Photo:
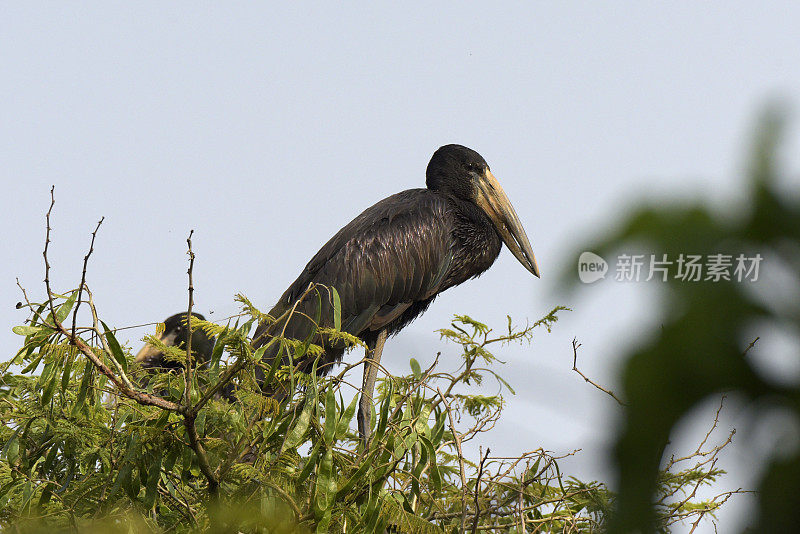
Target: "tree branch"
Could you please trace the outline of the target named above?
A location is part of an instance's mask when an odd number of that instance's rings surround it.
[[[84,260],[80,284],[78,290],[78,295],[73,313],[72,324],[72,335],[74,338],[76,331],[76,326],[78,310],[81,304],[82,294],[86,281],[86,276],[88,261],[94,249],[93,248],[97,233],[105,217],[101,217],[92,233],[92,237],[88,253],[85,255]]]
[[[481,479],[483,472],[484,465],[490,453],[490,449],[487,446],[486,454],[482,458],[479,465],[479,469],[477,478],[475,482],[474,502],[475,504],[475,514],[473,520],[472,533],[475,534],[478,529],[478,523],[480,515],[479,496],[480,491],[479,491]]]
[[[575,337],[572,342],[573,352],[573,365],[572,370],[576,372],[588,383],[612,397],[618,403],[623,406],[628,405],[615,395],[612,391],[601,386],[593,381],[585,375],[578,369],[577,364],[577,349],[582,345],[578,343]]]
[[[192,330],[191,326],[193,305],[193,294],[194,290],[193,285],[193,268],[195,256],[192,250],[192,242],[193,228],[187,238],[189,265],[187,272],[188,276],[188,308],[186,324],[188,333],[186,344],[186,353],[187,355],[185,367],[184,403],[187,407],[191,405],[192,364],[191,348],[192,342]]]

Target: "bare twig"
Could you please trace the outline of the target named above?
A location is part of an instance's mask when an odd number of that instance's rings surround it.
[[[187,239],[189,266],[187,271],[188,277],[188,308],[186,324],[188,333],[186,344],[186,351],[187,355],[185,367],[184,403],[188,408],[191,404],[192,364],[191,348],[192,340],[192,331],[191,327],[193,303],[193,268],[195,256],[192,250],[192,240],[193,230],[191,230]]]
[[[51,189],[51,202],[46,215],[47,226],[46,233],[46,241],[43,253],[45,265],[45,283],[47,291],[48,304],[53,320],[52,328],[66,337],[69,342],[79,350],[93,363],[95,367],[113,383],[121,393],[141,404],[155,406],[174,412],[181,412],[181,406],[165,399],[136,390],[119,365],[108,346],[104,335],[100,332],[96,312],[89,289],[84,287],[89,297],[89,304],[92,311],[94,322],[93,333],[97,334],[103,344],[104,350],[108,352],[110,360],[119,374],[111,370],[95,352],[93,348],[88,345],[78,336],[66,328],[58,318],[55,312],[54,297],[49,280],[50,265],[48,256],[51,229],[50,218],[54,203],[54,185]]]
[[[474,498],[475,510],[472,529],[473,534],[477,532],[480,513],[479,497],[480,491],[479,489],[484,466],[490,452],[490,448],[487,447],[486,454],[482,458],[479,465],[479,469],[475,484]]]
[[[17,309],[24,307],[28,308],[31,314],[35,316],[40,323],[50,328],[53,328],[39,312],[38,314],[34,304],[30,301],[25,288],[21,284],[18,277],[16,279],[16,283],[22,293],[25,300],[25,304],[18,302]]]
[[[722,444],[714,447],[706,452],[702,450],[710,437],[719,424],[719,418],[727,396],[723,394],[720,399],[720,403],[715,413],[714,419],[708,431],[694,452],[685,456],[677,458],[673,455],[665,468],[666,472],[670,470],[674,464],[698,457],[704,457],[710,454],[716,455],[719,451],[730,443],[736,430],[732,428],[727,440]]]
[[[46,214],[46,239],[43,254],[45,265],[45,276],[44,280],[47,292],[49,308],[55,322],[56,320],[56,316],[53,301],[53,295],[50,282],[50,266],[48,256],[49,245],[51,241],[50,237],[51,231],[50,216],[55,203],[54,194],[54,184],[50,189],[51,202],[48,210]]]
[[[82,293],[86,282],[86,276],[88,261],[94,249],[93,248],[97,233],[105,217],[101,217],[92,233],[92,237],[89,249],[84,258],[81,280],[78,290],[78,295],[73,313],[72,324],[72,336],[75,337],[78,310],[81,304]]]
[[[593,381],[585,375],[578,369],[577,364],[577,349],[582,345],[578,343],[575,337],[572,342],[573,352],[573,365],[572,370],[576,372],[588,383],[592,385],[596,388],[611,396],[618,403],[623,406],[628,405],[615,395],[612,391],[601,386]]]
[[[193,230],[190,231],[187,241],[189,259],[188,276],[188,290],[187,333],[186,350],[187,356],[185,365],[184,406],[183,414],[185,427],[189,438],[190,445],[198,459],[198,464],[208,483],[208,491],[213,496],[217,495],[219,487],[219,481],[214,471],[209,464],[207,453],[198,435],[195,423],[199,408],[193,409],[191,405],[192,365],[191,345],[192,341],[192,329],[191,325],[193,306],[193,268],[195,256],[192,250],[192,240]]]
[[[743,355],[746,355],[755,345],[758,340],[759,342],[760,337],[756,337],[746,348],[743,353]]]

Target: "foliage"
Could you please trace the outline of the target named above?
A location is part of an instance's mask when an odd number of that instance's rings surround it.
[[[644,345],[631,351],[623,370],[624,396],[629,404],[615,449],[620,481],[617,513],[611,525],[614,532],[652,532],[658,525],[652,497],[665,482],[658,469],[669,463],[661,456],[670,434],[678,422],[703,400],[726,391],[749,403],[756,419],[774,409],[788,410],[796,422],[800,414],[800,390],[796,383],[788,385],[760,373],[753,360],[754,330],[767,331],[778,328],[787,334],[793,357],[797,358],[800,329],[800,300],[796,298],[800,289],[800,199],[796,191],[786,191],[779,182],[776,153],[782,129],[781,112],[771,108],[762,121],[756,138],[744,203],[719,213],[704,204],[686,205],[675,203],[639,208],[618,225],[619,229],[584,248],[605,257],[632,244],[676,259],[681,254],[763,256],[762,273],[771,272],[773,278],[757,285],[736,278],[690,282],[677,279],[677,265],[671,265],[661,302],[663,322]],[[796,447],[784,458],[772,458],[760,483],[757,532],[790,532],[800,523],[800,452]]]
[[[260,510],[270,526],[259,530],[372,532],[393,525],[401,531],[436,532],[473,520],[478,506],[480,524],[504,529],[525,516],[529,524],[559,530],[566,524],[598,526],[610,498],[603,485],[561,479],[555,457],[539,449],[512,461],[487,457],[474,462],[463,457],[460,446],[491,428],[501,415],[503,397],[460,393],[460,385],[481,383],[486,375],[496,378],[502,389],[506,383],[490,366],[497,361],[490,346],[532,337],[535,327],[549,328],[557,319],[557,309],[540,323],[493,337],[490,328],[465,316],[457,318],[441,336],[462,346],[462,365],[454,370],[440,370],[438,360],[425,370],[413,359],[409,376],[385,376],[378,389],[374,437],[364,450],[351,426],[359,395],[343,381],[347,370],[328,378],[298,375],[296,380],[309,385],[281,404],[260,394],[253,371],[258,363],[247,336],[259,313],[222,327],[204,321],[196,326],[219,336],[209,367],[195,370],[191,396],[195,403],[235,357],[247,360],[234,402],[214,398],[198,412],[195,425],[221,489],[213,500],[181,413],[135,402],[121,393],[61,334],[46,325],[54,324],[46,306],[32,305],[37,312],[23,330],[25,345],[10,363],[26,366],[21,374],[3,374],[3,455],[0,489],[6,525],[21,518],[43,518],[55,527],[86,527],[99,517],[133,518],[147,528],[178,529],[225,529],[238,515],[216,511],[234,505]],[[185,373],[162,373],[147,380],[148,392],[162,392],[165,399],[180,404],[184,394]],[[65,319],[75,304],[74,290],[54,305],[56,318]],[[123,354],[130,381],[139,382],[144,373],[128,354]],[[108,360],[97,342],[88,347]]]
[[[464,454],[463,444],[481,439],[500,419],[511,386],[498,374],[495,351],[504,344],[531,341],[538,330],[550,330],[563,308],[556,308],[539,321],[517,329],[509,318],[505,332],[496,335],[488,326],[466,316],[456,316],[449,328],[439,331],[444,340],[460,349],[449,367],[436,360],[425,369],[413,358],[407,376],[383,375],[374,399],[373,436],[367,447],[359,441],[352,424],[360,392],[346,381],[363,361],[345,366],[339,374],[322,378],[260,357],[273,342],[296,355],[320,353],[310,342],[276,338],[254,351],[249,333],[258,322],[270,319],[242,296],[243,313],[222,324],[193,320],[190,326],[218,336],[210,363],[193,367],[190,349],[169,349],[170,358],[185,363],[183,372],[146,373],[116,338],[116,331],[101,321],[84,273],[79,288],[59,295],[51,290],[46,249],[46,297],[43,303],[31,302],[23,289],[30,320],[13,330],[25,338],[22,348],[0,370],[0,526],[16,532],[65,531],[356,532],[477,532],[602,532],[615,496],[601,482],[584,482],[563,474],[558,462],[565,456],[538,449],[510,458],[492,457],[488,448],[475,459]],[[720,503],[697,502],[691,489],[718,477],[722,471],[704,460],[715,457],[723,445],[704,451],[705,439],[697,451],[677,460],[662,472],[659,520],[663,525],[712,512]],[[262,393],[278,381],[288,381],[291,395],[279,401]],[[80,305],[90,310],[89,324],[78,324]],[[488,395],[487,379],[495,381],[497,393]],[[359,341],[342,333],[341,339],[356,345]]]

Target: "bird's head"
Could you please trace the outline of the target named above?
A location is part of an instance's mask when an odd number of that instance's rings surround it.
[[[164,320],[165,330],[158,338],[164,345],[184,348],[188,338],[187,313],[178,313]],[[140,362],[144,368],[181,368],[182,366],[176,362],[165,360],[164,355],[159,349],[147,343],[135,356],[135,361]],[[193,328],[192,337],[192,352],[198,361],[204,361],[209,359],[214,346],[214,338],[208,336],[202,330]],[[194,319],[204,320],[203,316],[197,313],[192,313]]]
[[[452,144],[443,146],[434,153],[428,165],[426,173],[426,184],[429,189],[453,196],[476,204],[489,218],[507,247],[523,266],[536,276],[541,276],[528,238],[510,201],[482,156],[473,150],[460,145]]]

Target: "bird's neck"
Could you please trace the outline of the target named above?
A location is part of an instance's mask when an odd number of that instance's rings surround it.
[[[477,206],[471,202],[455,199],[454,204],[456,208],[456,222],[453,229],[453,237],[461,246],[457,247],[455,261],[458,267],[456,271],[470,274],[461,277],[455,276],[452,281],[453,285],[461,283],[467,279],[481,274],[490,267],[499,255],[502,245],[501,238],[488,216]]]

